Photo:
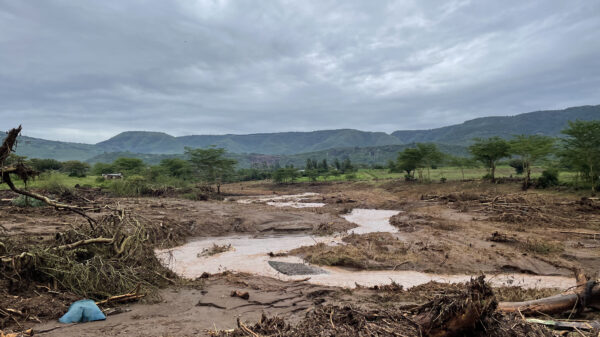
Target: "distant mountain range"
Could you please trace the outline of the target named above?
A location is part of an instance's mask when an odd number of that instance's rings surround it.
[[[124,132],[98,144],[86,144],[52,141],[24,136],[20,137],[17,149],[17,154],[35,158],[51,158],[59,160],[80,160],[92,162],[111,161],[120,156],[133,156],[141,158],[150,163],[156,162],[163,158],[182,154],[185,147],[207,147],[213,145],[226,148],[240,162],[240,166],[248,166],[253,162],[267,162],[278,161],[282,164],[304,162],[306,158],[341,158],[348,157],[357,162],[370,163],[382,163],[394,157],[397,152],[415,142],[432,142],[449,145],[444,149],[456,153],[465,153],[466,146],[476,137],[484,138],[494,136],[509,138],[517,134],[539,134],[551,136],[560,136],[560,131],[566,127],[569,120],[600,120],[600,105],[575,107],[559,110],[530,112],[514,116],[477,118],[460,124],[428,130],[417,130],[397,131],[390,134],[382,132],[369,132],[350,129],[328,130],[308,132],[289,132],[240,135],[196,135],[176,137],[160,132],[132,131]]]
[[[127,151],[141,153],[168,154],[183,153],[184,147],[203,148],[213,145],[225,148],[230,152],[237,153],[286,154],[303,153],[341,147],[353,147],[391,145],[400,144],[397,138],[382,132],[369,132],[347,129],[306,132],[289,132],[240,135],[195,135],[179,137],[174,137],[165,133],[137,131],[124,132],[114,137],[95,145],[106,152]]]

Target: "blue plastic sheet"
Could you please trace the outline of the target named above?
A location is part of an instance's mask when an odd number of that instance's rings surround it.
[[[62,316],[59,320],[59,322],[64,323],[74,323],[96,321],[100,320],[104,320],[107,318],[104,314],[98,307],[93,300],[86,299],[77,301],[71,304],[67,313]]]

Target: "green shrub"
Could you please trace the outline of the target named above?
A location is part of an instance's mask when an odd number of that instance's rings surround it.
[[[104,177],[100,176],[96,178],[95,181],[97,183],[102,183],[106,181],[106,179]]]
[[[45,205],[45,203],[39,200],[28,197],[21,195],[19,197],[12,199],[11,203],[13,206],[22,207],[40,207]]]
[[[516,174],[521,175],[519,174],[523,174],[524,170],[524,163],[522,159],[513,159],[508,162],[508,164],[509,166],[515,169]]]
[[[553,169],[548,169],[543,171],[541,176],[537,181],[537,187],[542,188],[547,188],[553,186],[557,186],[559,183],[558,175],[559,175],[558,171]]]
[[[66,184],[67,177],[65,175],[57,172],[49,172],[41,175],[39,180],[37,186],[44,191],[51,194],[60,195],[67,192],[69,192],[73,189]]]
[[[349,180],[353,180],[357,179],[357,175],[354,173],[349,173],[345,174],[345,179]]]
[[[150,193],[152,190],[147,181],[143,176],[133,175],[125,179],[114,180],[109,186],[110,191],[117,196],[131,197],[140,196]]]

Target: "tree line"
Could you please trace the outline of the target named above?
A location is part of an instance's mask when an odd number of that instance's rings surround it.
[[[482,139],[476,138],[468,149],[472,157],[455,157],[440,152],[435,144],[429,143],[419,143],[413,148],[408,148],[399,153],[397,160],[388,163],[389,169],[394,172],[404,172],[407,180],[429,180],[429,170],[438,166],[447,165],[460,168],[464,180],[464,169],[482,165],[488,169],[488,173],[485,178],[489,178],[492,182],[496,182],[496,168],[500,161],[509,158],[513,158],[509,163],[518,173],[524,173],[523,186],[526,190],[532,185],[531,170],[534,165],[545,165],[546,169],[538,180],[538,184],[543,187],[558,182],[558,168],[576,172],[578,178],[590,185],[593,193],[598,190],[600,171],[600,121],[577,121],[569,121],[568,127],[561,131],[565,136],[559,139],[540,135],[518,135],[508,140],[497,137]]]

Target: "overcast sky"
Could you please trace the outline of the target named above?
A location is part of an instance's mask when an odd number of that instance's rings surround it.
[[[531,111],[600,103],[600,0],[408,1],[342,0],[336,1],[214,0],[200,1],[46,0],[42,1],[0,0],[0,113],[2,130],[23,123],[25,135],[49,139],[95,143],[127,130],[163,131],[173,135],[271,132],[345,128],[390,132],[400,129],[434,128],[488,115],[508,115]]]

